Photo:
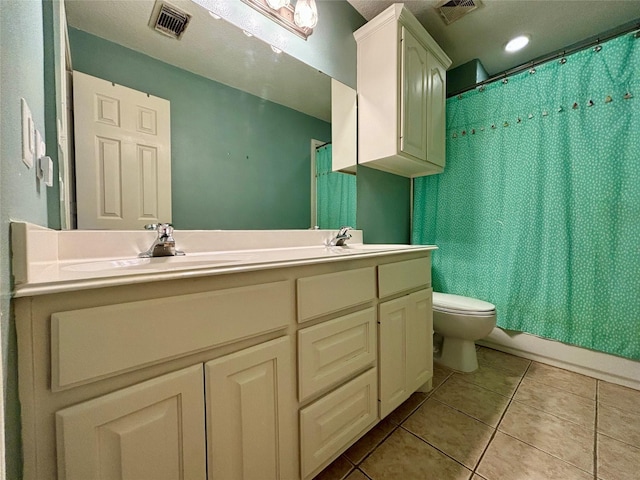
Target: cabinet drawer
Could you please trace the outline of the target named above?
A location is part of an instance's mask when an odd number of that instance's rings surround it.
[[[363,369],[374,362],[376,357],[376,323],[375,312],[373,308],[368,309],[300,330],[298,334],[299,397],[301,402],[323,389],[337,384],[351,375]]]
[[[135,368],[283,328],[293,321],[293,291],[288,281],[265,284],[135,302],[56,313],[52,314],[52,391],[110,376]]]
[[[298,309],[298,322],[302,322],[346,308],[365,303],[374,299],[376,295],[375,274],[374,266],[347,271],[297,279]]]
[[[426,257],[405,261],[382,265],[378,266],[378,285],[380,299],[384,297],[407,290],[419,287],[429,287],[431,284],[431,267],[430,256]]]
[[[373,368],[363,374],[300,411],[301,473],[303,479],[309,478],[316,474],[339,452],[356,438],[377,420],[377,370]]]

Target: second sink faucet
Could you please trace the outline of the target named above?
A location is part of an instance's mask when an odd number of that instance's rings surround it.
[[[337,234],[329,243],[330,246],[344,246],[346,241],[351,238],[351,235],[347,232],[353,228],[349,226],[341,226]]]
[[[153,224],[145,225],[144,229],[151,230],[156,230],[158,235],[157,237],[147,251],[139,254],[138,256],[143,258],[154,257],[173,256],[186,255],[183,251],[176,250],[173,235],[174,230],[172,225],[168,223],[159,223],[157,224]]]

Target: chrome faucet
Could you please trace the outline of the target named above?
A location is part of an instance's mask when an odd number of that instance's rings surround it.
[[[352,237],[352,236],[347,232],[353,228],[349,226],[341,226],[336,236],[329,242],[329,246],[344,246],[346,241]]]
[[[157,224],[153,224],[145,225],[144,229],[151,230],[157,230],[158,235],[148,250],[137,256],[145,258],[152,257],[177,256],[186,254],[184,252],[175,249],[175,241],[173,237],[173,226],[168,223],[161,223]]]

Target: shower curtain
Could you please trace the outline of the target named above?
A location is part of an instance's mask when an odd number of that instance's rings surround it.
[[[412,242],[439,246],[433,257],[434,290],[476,297],[496,304],[499,326],[637,360],[640,354],[640,40],[629,34],[545,65],[447,100],[447,163],[444,173],[414,180],[414,217]]]
[[[316,149],[316,177],[317,199],[317,224],[322,229],[335,229],[345,226],[356,227],[356,176],[332,171],[332,149],[330,144]]]

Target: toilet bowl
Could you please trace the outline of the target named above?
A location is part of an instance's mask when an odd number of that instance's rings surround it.
[[[487,336],[496,325],[495,305],[478,299],[445,293],[433,292],[433,327],[435,332],[443,337],[440,357],[434,357],[434,361],[455,370],[463,372],[472,372],[478,368],[477,357],[475,347],[475,341]]]

